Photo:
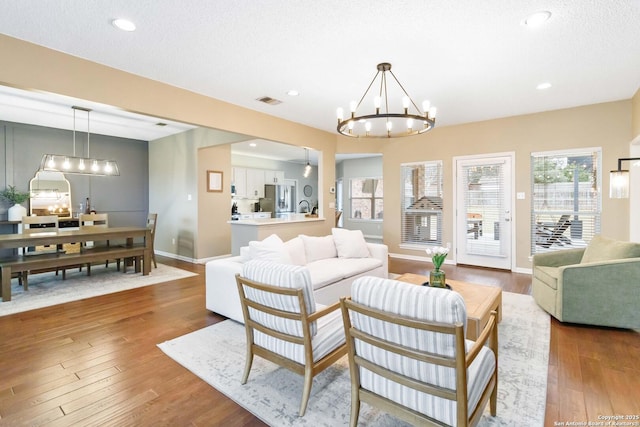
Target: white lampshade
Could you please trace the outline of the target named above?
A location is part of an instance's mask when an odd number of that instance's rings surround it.
[[[629,198],[629,170],[617,170],[610,172],[610,192],[609,194],[610,198]]]

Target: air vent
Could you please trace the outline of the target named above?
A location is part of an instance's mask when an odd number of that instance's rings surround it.
[[[277,105],[281,103],[282,103],[282,101],[266,96],[265,97],[257,98],[258,101],[271,105]]]
[[[158,122],[157,124],[156,122],[156,126],[161,126],[159,127],[167,126],[167,123],[162,122]]]

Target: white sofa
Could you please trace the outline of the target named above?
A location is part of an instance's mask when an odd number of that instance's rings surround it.
[[[283,243],[275,234],[260,242],[250,242],[249,246],[241,248],[241,255],[209,261],[206,265],[206,308],[214,312],[239,322],[244,323],[235,277],[243,272],[243,263],[251,259],[269,259],[285,263],[306,266],[310,273],[316,303],[328,305],[338,301],[340,297],[350,295],[351,284],[355,279],[364,276],[388,277],[388,249],[386,245],[365,242],[361,232],[357,230],[334,229],[331,235],[320,237],[301,235]]]

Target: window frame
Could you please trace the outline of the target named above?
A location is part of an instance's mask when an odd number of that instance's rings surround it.
[[[586,247],[593,236],[600,233],[602,214],[602,160],[603,152],[601,147],[586,147],[582,148],[531,152],[530,159],[531,201],[530,213],[531,217],[530,228],[530,250],[531,256],[541,253]],[[539,182],[541,178],[539,169],[536,168],[536,160],[548,158],[551,163],[558,157],[577,158],[586,158],[591,157],[591,169],[588,173],[591,181],[574,180],[573,184],[562,179],[562,174],[567,178],[565,169],[572,165],[574,176],[581,174],[576,165],[567,164],[560,168],[556,166],[544,180],[552,180],[548,182]],[[544,189],[545,193],[549,191],[546,184],[553,184],[556,189],[552,188],[548,199],[551,203],[551,207],[547,209],[537,208],[538,193],[540,185],[545,185]],[[541,241],[550,230],[559,229],[565,228],[562,237],[563,241],[553,242],[548,246]],[[568,228],[560,227],[560,221],[568,216],[570,223]],[[571,198],[566,199],[567,189],[573,186]],[[567,204],[567,200],[572,203],[572,210],[560,205]],[[545,225],[541,218],[550,218],[549,224]],[[588,193],[588,197],[580,198],[580,194]],[[577,228],[574,230],[574,220]],[[572,237],[567,237],[567,232]]]
[[[384,218],[356,218],[353,206],[353,200],[370,200],[370,206],[372,217],[379,213],[376,210],[376,201],[381,201],[383,206],[382,210],[379,212],[384,212],[384,181],[382,176],[354,176],[348,178],[349,182],[349,193],[348,197],[349,209],[349,221],[376,222],[382,222]],[[364,183],[364,181],[369,179],[374,180],[382,184],[382,195],[376,198],[376,192],[377,186],[371,194],[371,197],[357,197],[353,196],[353,180],[359,180]]]
[[[443,224],[444,204],[444,160],[430,160],[426,161],[401,163],[400,168],[400,193],[401,197],[400,208],[400,241],[399,248],[406,249],[423,250],[427,248],[442,246],[444,226]],[[406,231],[410,227],[412,228],[425,226],[424,222],[424,218],[419,219],[417,226],[413,217],[413,213],[407,214],[407,207],[424,197],[433,197],[440,198],[442,205],[442,209],[438,210],[428,210],[424,213],[435,215],[436,221],[436,238],[423,242],[420,241],[420,231],[411,235]],[[406,181],[406,173],[412,173],[416,166],[424,166],[425,168],[436,168],[436,182],[431,184],[430,188],[435,186],[435,190],[429,191],[428,194],[418,194],[413,191],[413,186],[407,194]],[[411,168],[413,171],[405,171],[405,168]],[[426,181],[423,187],[427,187]],[[431,222],[427,225],[430,227]],[[420,213],[419,209],[416,213]],[[431,217],[427,220],[431,221]]]

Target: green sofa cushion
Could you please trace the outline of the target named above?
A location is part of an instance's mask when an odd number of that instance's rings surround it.
[[[552,289],[557,290],[557,284],[560,271],[559,267],[537,266],[534,270],[534,276],[546,285]]]
[[[614,240],[597,235],[591,240],[584,253],[581,262],[582,264],[587,263],[629,258],[633,258],[640,257],[640,243],[627,242]]]

